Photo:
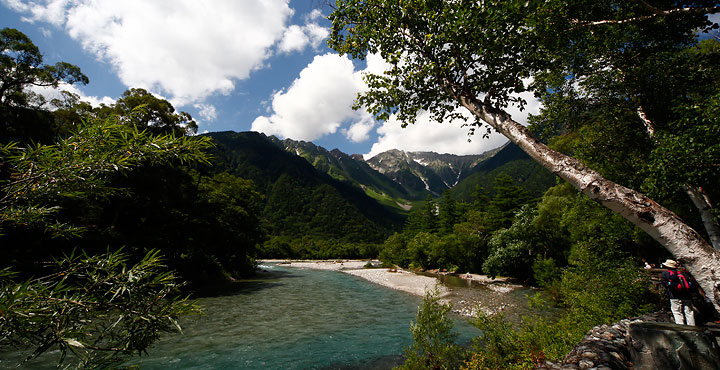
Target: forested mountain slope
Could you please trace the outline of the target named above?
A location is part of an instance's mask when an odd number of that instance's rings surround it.
[[[471,199],[477,186],[481,186],[490,195],[494,195],[494,179],[501,173],[506,173],[534,197],[539,197],[549,188],[555,184],[555,176],[534,161],[516,145],[511,142],[502,147],[491,157],[479,163],[469,171],[469,175],[452,189],[456,199],[467,201]]]
[[[265,197],[263,214],[270,232],[275,235],[303,236],[310,235],[315,237],[336,239],[350,242],[359,241],[380,242],[403,223],[404,218],[381,205],[363,192],[360,188],[348,183],[342,182],[316,170],[308,161],[292,153],[285,151],[265,135],[253,132],[214,132],[206,135],[212,138],[217,146],[213,151],[215,165],[214,170],[220,172],[226,171],[238,176],[254,181],[258,189]]]
[[[310,142],[296,141],[290,139],[280,140],[272,136],[268,138],[285,150],[304,158],[319,171],[325,173],[338,180],[353,184],[381,202],[391,205],[424,200],[428,194],[436,198],[445,190],[452,189],[456,199],[467,201],[473,196],[477,185],[482,186],[490,195],[494,195],[493,182],[497,175],[504,172],[514,179],[516,183],[528,190],[531,195],[538,197],[546,190],[555,184],[554,176],[532,160],[514,144],[510,143],[498,148],[476,155],[463,155],[441,154],[433,152],[409,152],[398,150],[389,150],[366,160],[359,155],[350,156],[336,149],[329,151]]]
[[[347,182],[363,189],[368,194],[381,201],[388,199],[402,200],[417,197],[412,193],[406,188],[373,168],[363,160],[362,156],[356,155],[351,156],[336,149],[330,151],[313,143],[288,139],[280,140],[271,135],[269,139],[285,150],[304,158],[318,170],[340,181]]]

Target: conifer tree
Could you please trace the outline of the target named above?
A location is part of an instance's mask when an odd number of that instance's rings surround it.
[[[454,225],[458,222],[457,205],[450,190],[447,189],[443,192],[442,201],[439,205],[439,214],[438,216],[439,230],[442,235],[446,235],[452,233]]]

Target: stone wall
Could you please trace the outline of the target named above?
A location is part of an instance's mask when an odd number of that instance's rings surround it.
[[[535,369],[550,370],[583,370],[587,369],[608,370],[628,370],[633,368],[630,345],[628,338],[629,324],[640,322],[670,322],[670,315],[665,312],[659,312],[640,317],[622,320],[612,325],[603,325],[592,328],[579,344],[559,363],[544,362]]]
[[[666,370],[720,370],[720,348],[717,337],[707,328],[672,324],[670,314],[666,312],[659,312],[635,318],[626,319],[612,325],[604,325],[593,328],[573,350],[559,363],[544,362],[535,369],[550,370],[649,370],[653,369]]]
[[[653,322],[630,323],[629,330],[630,349],[635,370],[653,370],[657,369],[668,370],[715,370],[720,369],[720,349],[714,335],[705,327],[678,325],[673,323]]]

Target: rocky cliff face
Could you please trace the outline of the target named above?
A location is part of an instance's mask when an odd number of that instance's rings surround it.
[[[471,169],[479,163],[495,154],[499,149],[495,149],[479,155],[467,155],[461,156],[449,154],[440,154],[432,152],[408,152],[397,150],[386,151],[366,161],[374,169],[384,174],[398,183],[415,191],[427,191],[438,197],[446,189],[450,189],[456,185],[469,174]]]
[[[349,155],[337,149],[329,150],[309,142],[288,139],[282,140],[272,137],[268,138],[276,145],[286,151],[303,158],[318,170],[340,181],[352,184],[383,204],[406,211],[412,202],[424,200],[429,194],[438,198],[446,189],[453,189],[453,194],[458,200],[469,201],[475,193],[476,187],[481,186],[492,195],[494,178],[500,173],[506,173],[535,196],[539,196],[549,187],[555,184],[554,176],[537,164],[516,146],[509,143],[501,147],[476,155],[464,155],[440,154],[432,152],[407,152],[399,150],[390,150],[367,159],[358,154]]]
[[[348,155],[336,149],[329,151],[312,143],[288,139],[282,140],[272,138],[275,143],[288,151],[304,158],[319,170],[327,173],[336,179],[353,182],[394,198],[415,199],[424,199],[428,192],[438,197],[446,189],[450,189],[471,173],[469,171],[479,163],[495,154],[500,148],[478,155],[468,155],[462,156],[429,152],[408,152],[397,150],[387,151],[367,160],[358,154]],[[390,184],[386,179],[394,183]]]
[[[374,192],[377,196],[395,199],[412,199],[415,195],[409,192],[406,188],[374,169],[366,163],[361,155],[356,154],[351,156],[337,149],[329,151],[310,142],[287,139],[281,141],[275,137],[271,137],[274,143],[289,152],[304,158],[319,171],[325,173],[338,180],[350,183],[367,191]]]

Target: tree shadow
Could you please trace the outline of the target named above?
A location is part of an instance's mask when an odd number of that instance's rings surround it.
[[[244,295],[256,294],[262,291],[284,285],[283,280],[287,279],[301,277],[293,272],[285,271],[259,269],[255,275],[248,277],[225,282],[220,284],[215,284],[211,286],[205,286],[194,291],[192,295],[195,298],[221,297],[225,296]]]

